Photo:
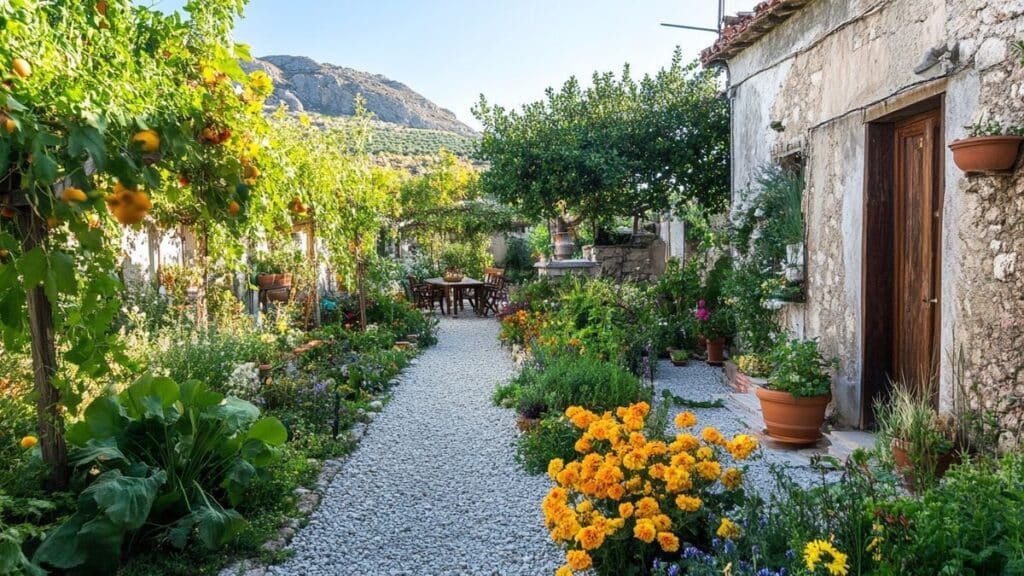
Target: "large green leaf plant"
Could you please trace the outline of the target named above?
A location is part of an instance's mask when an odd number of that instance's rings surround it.
[[[213,550],[233,538],[245,521],[234,508],[252,480],[262,475],[288,437],[285,428],[275,417],[260,418],[260,409],[248,402],[214,392],[201,382],[190,381],[180,385],[167,378],[144,375],[120,394],[100,397],[87,406],[84,418],[68,430],[71,463],[84,478],[93,480],[79,496],[77,513],[45,539],[33,558],[38,564],[78,574],[109,574],[115,570],[128,535],[167,542],[180,550],[194,537],[205,547]]]

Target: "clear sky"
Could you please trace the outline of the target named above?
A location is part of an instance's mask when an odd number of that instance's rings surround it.
[[[443,107],[452,110],[462,121],[479,128],[469,111],[482,92],[491,102],[510,107],[539,99],[548,86],[560,86],[571,75],[588,80],[593,71],[618,71],[628,61],[637,77],[668,64],[676,44],[682,47],[685,58],[694,58],[715,39],[714,34],[662,27],[658,24],[666,21],[714,28],[717,15],[717,0],[251,0],[243,20],[237,24],[236,39],[252,46],[254,56],[277,54],[304,55],[320,61],[380,74],[403,83]],[[726,0],[726,13],[751,9],[757,0]],[[160,9],[176,9],[184,3],[180,0],[150,0]]]

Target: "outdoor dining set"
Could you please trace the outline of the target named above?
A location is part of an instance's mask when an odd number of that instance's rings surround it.
[[[442,315],[450,315],[456,319],[460,311],[464,311],[467,300],[472,310],[479,316],[497,313],[501,305],[507,302],[508,296],[503,269],[487,267],[483,279],[479,280],[459,275],[449,275],[421,280],[411,275],[407,278],[412,296],[417,307],[431,311],[438,307]]]

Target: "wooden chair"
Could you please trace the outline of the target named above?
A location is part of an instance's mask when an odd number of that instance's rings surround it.
[[[444,305],[444,292],[437,287],[420,281],[414,275],[408,275],[407,279],[411,296],[413,301],[417,308],[430,310],[433,311],[435,303],[439,306],[441,313],[445,314]]]
[[[508,301],[508,295],[505,278],[504,269],[490,267],[485,269],[484,288],[481,296],[480,309],[485,316],[488,312],[497,314],[500,305]]]

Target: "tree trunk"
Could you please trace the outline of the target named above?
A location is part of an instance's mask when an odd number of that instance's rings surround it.
[[[367,327],[366,310],[366,296],[364,276],[365,276],[365,265],[362,259],[358,257],[356,267],[358,291],[358,295],[360,319],[360,324],[361,330],[365,331]]]
[[[60,392],[52,383],[57,371],[54,330],[51,304],[41,284],[29,289],[27,296],[27,306],[31,337],[31,347],[39,440],[43,460],[50,469],[50,475],[45,481],[45,487],[52,491],[66,488],[69,480],[63,416],[60,410]],[[20,222],[24,236],[23,247],[26,252],[42,244],[47,236],[46,222],[30,208],[22,208]]]

